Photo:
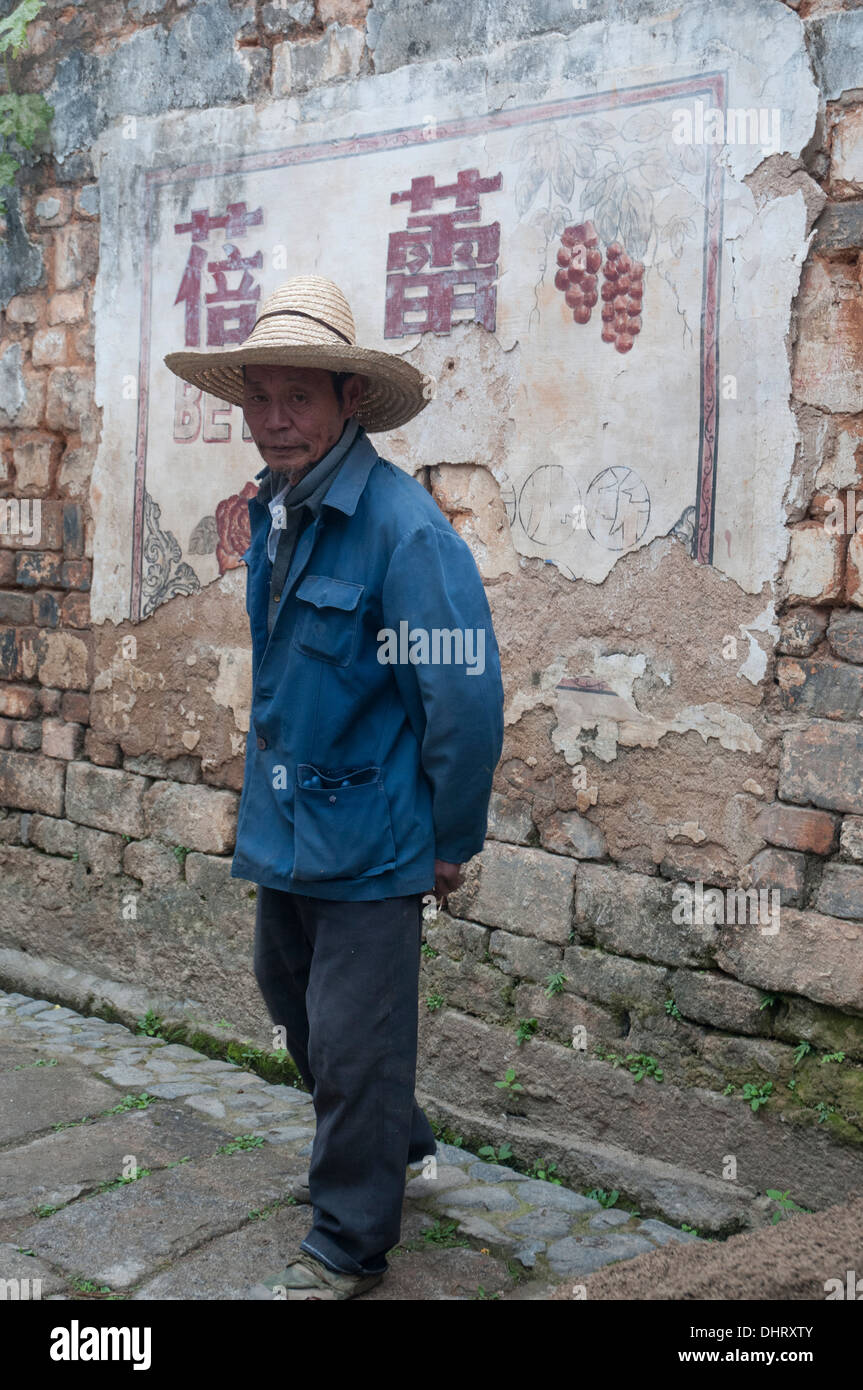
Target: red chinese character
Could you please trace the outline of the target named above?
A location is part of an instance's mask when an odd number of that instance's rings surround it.
[[[387,271],[406,269],[413,275],[428,263],[433,267],[452,267],[455,261],[471,266],[493,264],[499,253],[500,223],[483,226],[456,227],[457,222],[472,222],[479,218],[479,205],[453,212],[408,217],[408,227],[428,227],[428,231],[401,231],[390,234]]]
[[[456,206],[460,208],[477,204],[480,193],[500,190],[502,183],[502,174],[487,178],[481,178],[477,169],[458,171],[456,183],[436,188],[433,175],[412,178],[411,189],[391,194],[391,204],[406,200],[410,202],[412,213],[433,208],[433,199],[454,197]]]
[[[439,271],[434,273],[415,275],[392,274],[387,276],[386,293],[385,337],[390,338],[425,332],[448,333],[452,330],[454,312],[467,310],[470,317],[490,331],[494,331],[496,315],[496,265]],[[422,315],[419,320],[406,318],[409,313]],[[421,290],[420,294],[405,293],[417,289]]]
[[[389,338],[425,332],[450,333],[455,313],[475,319],[490,331],[495,329],[497,260],[500,246],[500,223],[480,225],[479,194],[501,189],[502,174],[482,179],[477,169],[458,171],[455,183],[438,187],[433,176],[413,177],[410,189],[391,194],[391,204],[408,201],[413,215],[407,218],[408,229],[389,234],[384,337]],[[431,212],[435,199],[454,198],[456,206],[454,212]]]
[[[242,257],[237,246],[226,242],[223,249],[228,253],[226,259],[219,261],[208,261],[207,266],[216,282],[216,290],[206,294],[207,310],[207,342],[209,346],[243,342],[250,334],[255,322],[257,302],[260,296],[260,286],[255,285],[248,268],[259,269],[262,265],[262,254],[260,250],[250,257]],[[232,289],[227,286],[228,271],[242,271],[241,283]],[[236,321],[234,328],[227,326],[231,319]],[[242,299],[249,302],[239,303]]]
[[[245,202],[228,204],[226,214],[212,217],[208,208],[193,209],[189,222],[175,224],[175,234],[191,234],[193,242],[175,302],[185,302],[185,346],[196,347],[200,345],[200,318],[204,265],[212,275],[217,288],[204,296],[207,306],[207,346],[220,346],[243,341],[253,329],[260,292],[248,270],[262,267],[262,252],[244,258],[237,247],[229,238],[242,235],[248,228],[263,223],[262,208],[250,211]],[[226,238],[223,247],[226,259],[207,262],[206,251],[198,243],[207,240],[214,229],[224,229]],[[227,276],[230,271],[242,272],[239,286],[228,287]]]

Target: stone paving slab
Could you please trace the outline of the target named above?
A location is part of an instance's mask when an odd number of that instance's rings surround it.
[[[309,1207],[287,1206],[277,1210],[265,1219],[255,1220],[239,1229],[217,1237],[198,1249],[174,1261],[169,1268],[144,1281],[133,1295],[133,1300],[243,1300],[252,1285],[284,1267],[290,1251],[302,1241],[310,1228]]]
[[[309,1205],[285,1205],[292,1192],[303,1201],[315,1119],[311,1096],[290,1086],[270,1083],[244,1068],[74,1011],[0,991],[0,1239],[14,1228],[14,1244],[36,1252],[28,1261],[61,1282],[50,1298],[76,1298],[73,1278],[86,1278],[136,1299],[244,1299],[257,1281],[278,1271],[312,1222]],[[434,1165],[413,1165],[407,1170],[401,1244],[390,1254],[387,1278],[365,1297],[374,1301],[479,1299],[540,1300],[565,1278],[582,1275],[670,1243],[698,1239],[662,1221],[640,1219],[557,1184],[541,1181],[450,1144],[437,1144]],[[51,1125],[99,1115],[124,1097],[144,1093],[156,1098],[148,1108],[104,1116],[50,1134]],[[119,1176],[118,1163],[132,1154],[149,1175],[101,1193],[99,1184]],[[255,1134],[261,1145],[217,1158],[214,1151],[231,1138]],[[42,1203],[62,1208],[34,1223],[29,1214]]]
[[[20,1232],[19,1242],[68,1274],[78,1274],[118,1291],[125,1290],[201,1244],[240,1226],[252,1211],[287,1197],[290,1180],[302,1165],[291,1167],[283,1154],[269,1148],[227,1155],[156,1173],[131,1184],[73,1204]]]
[[[0,1046],[0,1074],[15,1071],[27,1066],[31,1066],[41,1058],[47,1059],[48,1055],[45,1048],[39,1043],[26,1043],[22,1042],[11,1046]]]
[[[0,1234],[9,1238],[22,1224],[31,1225],[35,1207],[46,1205],[59,1207],[97,1189],[101,1183],[121,1177],[126,1159],[132,1155],[139,1169],[157,1170],[186,1157],[209,1156],[232,1136],[220,1134],[182,1109],[159,1107],[157,1115],[149,1111],[133,1111],[37,1138],[26,1145],[0,1152]],[[22,1176],[26,1172],[26,1192],[22,1187]]]
[[[38,1259],[21,1253],[16,1245],[9,1243],[0,1243],[0,1280],[28,1280],[27,1291],[28,1296],[35,1297],[34,1280],[40,1280],[40,1296],[44,1298],[63,1292],[66,1288],[66,1282],[52,1271],[48,1266]],[[22,1288],[18,1287],[19,1294],[23,1293]]]
[[[117,1103],[120,1098],[116,1089],[92,1075],[83,1068],[68,1062],[59,1062],[56,1067],[32,1068],[19,1072],[7,1072],[0,1076],[0,1145],[39,1133],[55,1123],[74,1121],[97,1113]]]

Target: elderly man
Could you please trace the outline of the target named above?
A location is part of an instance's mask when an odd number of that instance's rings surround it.
[[[314,1216],[309,1232],[284,1269],[255,1288],[250,1296],[319,1299],[350,1298],[378,1283],[388,1268],[386,1254],[399,1240],[407,1165],[435,1151],[434,1133],[414,1096],[417,1050],[417,996],[424,894],[442,903],[461,881],[460,867],[483,847],[493,774],[503,745],[503,697],[498,650],[483,585],[470,550],[419,482],[378,455],[367,436],[406,423],[429,403],[434,384],[401,357],[357,346],[349,304],[333,282],[313,276],[290,279],[265,303],[250,337],[240,347],[213,353],[174,353],[164,359],[174,372],[220,398],[239,403],[264,464],[258,494],[249,501],[251,542],[245,554],[253,663],[252,713],[232,875],[258,883],[254,970],[268,1010],[313,1097],[317,1126],[307,1183]]]

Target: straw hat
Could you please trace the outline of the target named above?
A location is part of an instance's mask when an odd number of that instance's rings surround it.
[[[355,416],[368,433],[393,429],[417,415],[435,394],[435,380],[399,356],[357,346],[354,319],[344,294],[332,280],[313,275],[293,277],[279,287],[264,303],[250,336],[238,347],[211,352],[183,351],[167,354],[163,360],[170,370],[182,379],[225,401],[243,405],[242,364],[287,365],[313,367],[336,372],[359,372],[368,383]]]

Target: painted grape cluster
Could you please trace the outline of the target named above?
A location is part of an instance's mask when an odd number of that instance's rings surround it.
[[[561,291],[576,323],[587,324],[601,296],[602,341],[613,344],[620,353],[628,352],[641,329],[644,267],[641,262],[633,261],[619,242],[608,244],[604,263],[598,237],[592,221],[564,228],[557,256],[558,269],[555,278],[555,287]],[[601,290],[597,288],[600,269],[603,279]]]

